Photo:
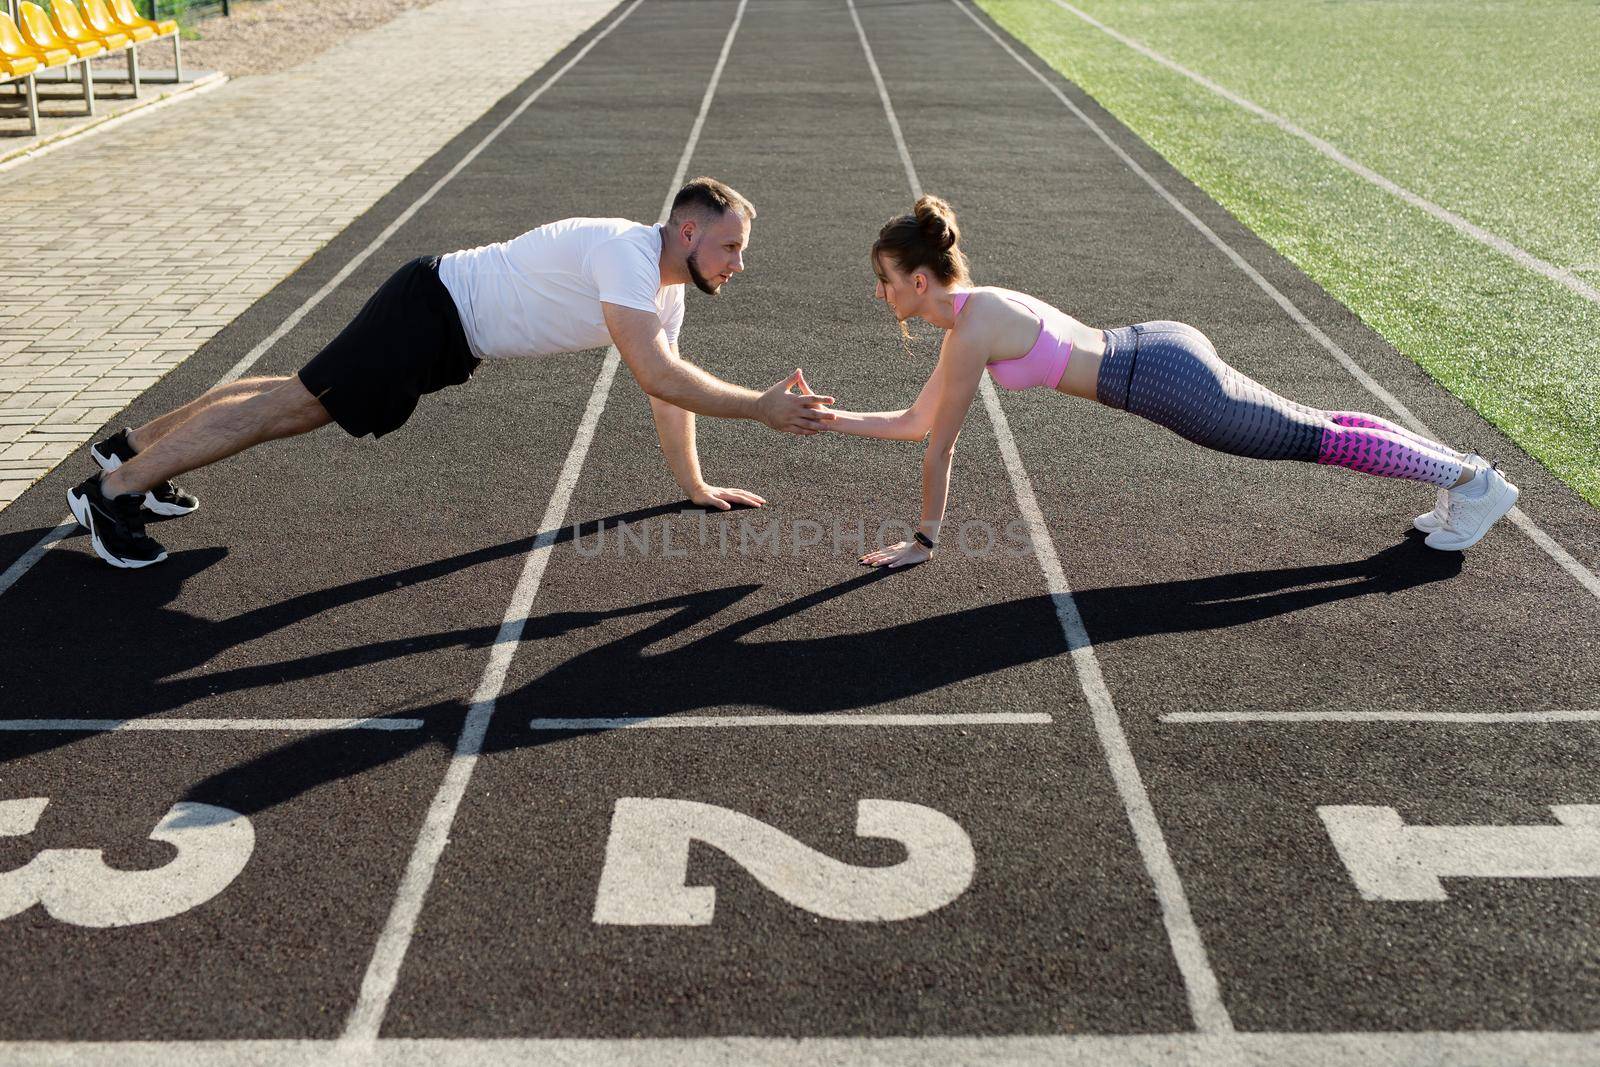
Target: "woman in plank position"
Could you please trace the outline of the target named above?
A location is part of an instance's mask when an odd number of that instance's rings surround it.
[[[1462,453],[1371,414],[1316,409],[1281,397],[1220,360],[1211,342],[1196,328],[1173,321],[1154,321],[1102,331],[1088,326],[1039,299],[1012,290],[972,286],[953,210],[939,197],[923,196],[913,211],[884,225],[872,250],[878,297],[886,302],[900,323],[919,317],[946,331],[937,366],[909,410],[874,413],[835,412],[829,430],[871,437],[911,440],[926,437],[921,523],[913,538],[862,556],[863,565],[896,567],[919,563],[932,557],[946,507],[952,458],[960,428],[986,370],[1002,389],[1045,387],[1137,414],[1210,449],[1258,459],[1288,459],[1335,465],[1370,474],[1408,479],[1438,486],[1434,509],[1413,520],[1432,549],[1463,550],[1477,543],[1515,503],[1520,491],[1480,456]]]

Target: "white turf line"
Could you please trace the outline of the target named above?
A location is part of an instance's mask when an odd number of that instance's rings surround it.
[[[537,731],[567,731],[637,729],[724,728],[804,726],[918,726],[1050,724],[1053,720],[1048,713],[1000,713],[899,714],[857,713],[775,714],[716,716],[684,716],[592,718],[536,718],[530,721],[529,728]]]
[[[1470,713],[1462,712],[1390,711],[1228,712],[1179,712],[1160,715],[1160,721],[1166,723],[1221,723],[1230,722],[1253,723],[1273,722],[1294,723],[1334,722],[1345,723],[1454,723],[1476,725],[1539,723],[1573,723],[1600,722],[1600,710],[1552,710],[1548,711]]]
[[[1588,301],[1600,304],[1600,291],[1575,276],[1572,268],[1560,268],[1416,194],[1351,158],[1331,143],[1155,51],[1141,42],[1107,26],[1063,0],[1051,0],[1055,4],[1133,50],[1187,78],[1283,131],[1303,140],[1324,156],[1372,184],[1448,225],[1460,233],[1512,259],[1521,265],[1563,286]]]
[[[108,719],[24,719],[0,720],[0,731],[81,732],[142,731],[324,731],[350,729],[381,730],[415,730],[423,727],[423,719],[397,719],[379,718],[207,719],[149,718],[128,720]]]
[[[501,122],[490,131],[451,168],[343,266],[331,279],[305,301],[265,338],[255,346],[215,383],[213,387],[230,383],[238,379],[280,340],[359,268],[444,187],[483,151],[555,83],[644,1],[635,1],[532,92]],[[77,529],[76,521],[70,514],[0,576],[0,596],[19,580],[53,546]]]
[[[1441,438],[1365,371],[1335,342],[1322,331],[1296,306],[1108,136],[1096,122],[1072,102],[1063,92],[1016,51],[961,0],[950,1],[1051,92],[1137,175],[1214,246],[1225,255],[1375,397],[1395,413],[1401,421],[1417,432],[1437,440]],[[1507,516],[1522,532],[1595,597],[1600,598],[1600,578],[1572,556],[1539,527],[1519,508],[1513,508]]]
[[[521,633],[536,596],[620,362],[620,354],[614,346],[609,351],[538,529],[542,531],[535,540],[498,634],[449,767],[428,812],[388,920],[378,942],[340,1044],[370,1046],[378,1035],[432,877],[449,837],[450,829],[475,766]],[[665,223],[675,194],[682,184],[749,0],[740,0],[657,220]],[[643,1],[638,0],[590,43],[592,47]],[[583,56],[581,52],[562,72]]]
[[[1095,728],[1154,890],[1177,965],[1180,971],[1195,1027],[1203,1034],[1232,1034],[1233,1026],[1186,896],[1094,652],[1061,567],[1056,550],[991,381],[985,376],[979,389],[992,422],[1013,490],[1047,585],[1082,688],[1092,710]],[[904,166],[914,197],[923,193],[875,58],[853,1],[846,0]]]

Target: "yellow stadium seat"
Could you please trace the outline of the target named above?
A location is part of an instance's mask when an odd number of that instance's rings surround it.
[[[27,75],[42,67],[44,63],[25,42],[16,26],[6,14],[0,12],[0,74],[4,74],[6,80]]]
[[[46,67],[64,66],[72,62],[79,62],[80,78],[87,114],[92,116],[94,112],[93,87],[88,58],[104,52],[104,47],[97,41],[74,42],[66,40],[56,33],[48,17],[42,9],[30,0],[23,0],[19,7],[21,36]]]
[[[155,29],[145,26],[125,27],[118,23],[107,6],[104,0],[85,0],[82,4],[82,13],[87,23],[102,37],[119,32],[128,35],[135,43],[151,39],[157,36]]]
[[[87,59],[105,51],[104,46],[86,35],[83,40],[72,40],[64,37],[56,31],[49,17],[41,7],[29,0],[23,0],[20,6],[21,28],[24,38],[38,50],[45,52],[64,49],[72,53],[75,59]]]
[[[0,11],[0,70],[1,80],[9,80],[27,75],[45,65],[43,60],[30,48],[9,16]]]
[[[182,81],[182,73],[179,27],[175,20],[152,20],[141,18],[133,7],[132,0],[87,0],[92,4],[108,4],[111,18],[123,32],[132,34],[136,42],[157,38],[170,38],[173,46],[174,74],[172,81]]]
[[[127,78],[135,98],[139,97],[139,77],[136,52],[133,48],[131,34],[112,24],[105,31],[95,25],[93,19],[85,18],[71,0],[51,0],[51,16],[54,27],[67,40],[98,40],[109,53],[125,50],[127,59]]]
[[[131,43],[131,36],[119,28],[102,30],[85,19],[71,0],[51,0],[51,17],[54,27],[61,36],[69,40],[98,40],[108,52],[120,50]]]
[[[164,20],[154,21],[145,19],[138,15],[130,0],[110,0],[111,10],[117,22],[127,28],[144,27],[154,30],[158,38],[178,33],[178,23],[174,20]]]
[[[8,15],[0,12],[0,83],[23,79],[30,133],[37,135],[38,129],[37,93],[33,72],[43,67],[42,61],[33,53]]]
[[[50,18],[52,26],[60,37],[72,43],[98,43],[104,51],[118,50],[129,43],[128,35],[120,32],[116,33],[113,39],[106,39],[95,33],[85,22],[71,0],[51,0]]]
[[[65,48],[39,49],[23,36],[16,23],[0,12],[0,18],[4,19],[3,29],[0,29],[0,37],[5,37],[7,32],[14,35],[14,39],[21,45],[21,53],[36,60],[41,68],[61,66],[71,63],[74,58],[73,54]],[[9,44],[6,53],[11,54]]]

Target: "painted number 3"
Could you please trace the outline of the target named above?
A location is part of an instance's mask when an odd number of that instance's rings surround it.
[[[716,888],[686,885],[690,842],[698,840],[726,854],[766,887],[792,905],[834,920],[872,922],[911,919],[949,904],[968,888],[974,875],[975,857],[970,838],[958,824],[938,811],[917,804],[869,799],[858,801],[857,836],[893,839],[904,846],[907,858],[895,865],[865,868],[838,861],[747,815],[708,804],[672,799],[622,798],[616,802],[593,919],[599,925],[707,925],[713,918]]]
[[[173,917],[209,900],[228,886],[244,868],[254,850],[254,831],[249,820],[233,810],[200,803],[179,802],[162,818],[150,838],[176,847],[177,855],[164,866],[150,870],[126,871],[106,866],[99,849],[54,849],[41,852],[21,868],[0,874],[0,920],[10,918],[39,903],[56,920],[82,926],[103,928],[147,923]],[[48,803],[47,797],[0,801],[0,836],[25,836],[33,831]]]

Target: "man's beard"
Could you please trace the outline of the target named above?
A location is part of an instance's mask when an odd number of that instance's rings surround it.
[[[687,259],[687,265],[693,281],[697,288],[708,295],[715,296],[719,293],[720,285],[713,286],[710,281],[700,270],[697,259],[698,252],[690,254]]]

